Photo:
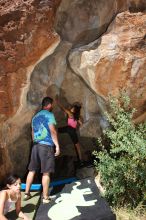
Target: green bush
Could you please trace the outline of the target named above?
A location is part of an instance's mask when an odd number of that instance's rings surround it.
[[[102,182],[106,190],[105,197],[114,205],[118,205],[122,206],[127,204],[133,207],[137,206],[144,198],[146,191],[146,128],[146,124],[141,124],[137,126],[132,123],[132,118],[135,111],[134,109],[130,110],[130,99],[125,93],[121,93],[119,97],[109,97],[110,113],[106,113],[107,118],[109,123],[109,127],[105,130],[103,136],[109,146],[106,146],[105,141],[103,145],[103,139],[98,140],[99,147],[103,149],[99,152],[98,151],[94,152],[95,158],[95,166],[98,171],[100,171],[102,179]]]

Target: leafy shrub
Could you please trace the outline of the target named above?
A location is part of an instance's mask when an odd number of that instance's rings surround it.
[[[102,183],[106,189],[105,197],[114,205],[122,205],[128,204],[133,207],[143,200],[146,193],[146,134],[146,124],[141,124],[137,126],[132,123],[132,119],[135,109],[130,110],[130,99],[126,94],[122,92],[119,97],[109,97],[110,113],[106,113],[107,118],[110,126],[104,131],[104,139],[106,138],[107,142],[109,146],[108,147],[103,143],[102,139],[97,140],[101,148],[103,149],[99,152],[97,151],[93,153],[95,156],[95,166],[98,171],[100,171],[102,179]]]

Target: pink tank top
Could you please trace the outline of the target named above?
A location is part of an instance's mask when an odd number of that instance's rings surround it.
[[[15,208],[15,203],[17,202],[18,198],[17,196],[17,199],[13,201],[13,199],[12,201],[9,194],[9,197],[7,201],[5,202],[4,209],[4,215],[8,214],[7,213]]]
[[[74,118],[68,118],[68,126],[75,128],[77,127],[77,122],[78,121],[74,120]]]

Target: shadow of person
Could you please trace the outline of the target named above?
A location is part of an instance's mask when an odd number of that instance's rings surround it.
[[[21,210],[25,213],[29,213],[33,212],[36,208],[36,205],[32,204],[27,204],[23,207],[22,208]]]
[[[40,191],[39,191],[34,194],[31,193],[31,198],[38,196],[40,196]],[[29,200],[28,199],[28,201],[29,201]]]
[[[30,199],[31,199],[35,197],[40,196],[41,192],[41,190],[36,192],[31,191],[33,192],[30,192],[31,196],[31,198],[25,201],[26,203],[30,201]],[[25,193],[24,190],[20,191],[23,193],[22,196],[22,201],[24,196],[23,194]]]
[[[17,219],[16,210],[12,210],[12,211],[7,213],[6,216],[6,218],[12,220],[16,220]]]
[[[22,212],[26,213],[27,214],[28,213],[32,213],[35,209],[36,211],[36,205],[32,204],[26,204],[25,206],[21,208]],[[6,215],[7,219],[14,220],[15,220],[19,217],[16,215],[16,210],[12,210],[12,211],[7,213]]]
[[[50,196],[56,195],[57,194],[61,192],[65,185],[66,184],[61,184],[63,185],[56,186],[55,185],[51,191]]]

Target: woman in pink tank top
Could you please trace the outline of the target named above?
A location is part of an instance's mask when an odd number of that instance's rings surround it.
[[[82,155],[81,151],[81,147],[78,138],[77,131],[77,127],[83,124],[82,123],[80,116],[81,105],[77,104],[75,104],[69,109],[66,108],[62,105],[60,103],[57,97],[56,100],[56,101],[58,105],[67,115],[67,126],[61,127],[58,128],[58,132],[61,133],[68,133],[75,147],[76,152],[78,160],[80,165],[83,165]]]
[[[16,208],[16,213],[18,217],[23,219],[26,220],[30,220],[21,210],[21,196],[20,187],[21,181],[19,177],[15,175],[11,175],[9,176],[8,176],[4,182],[5,182],[5,187],[0,192],[0,220],[7,220],[7,217],[5,215],[10,211],[14,209],[12,208]]]

